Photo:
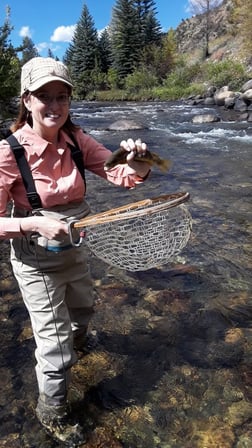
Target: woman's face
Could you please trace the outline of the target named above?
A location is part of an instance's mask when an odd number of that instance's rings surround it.
[[[70,97],[70,93],[67,85],[60,81],[54,81],[46,84],[34,92],[30,92],[24,99],[24,103],[26,107],[32,114],[33,126],[34,131],[43,137],[52,137],[57,135],[59,130],[64,124],[69,114]]]

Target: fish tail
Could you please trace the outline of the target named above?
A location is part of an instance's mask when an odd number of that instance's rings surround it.
[[[160,161],[158,165],[159,165],[161,171],[165,172],[168,171],[171,165],[171,161],[166,159],[164,159]]]

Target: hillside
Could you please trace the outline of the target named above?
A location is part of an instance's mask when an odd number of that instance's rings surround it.
[[[218,61],[229,58],[245,62],[248,66],[250,61],[244,60],[243,55],[241,38],[237,32],[235,32],[234,27],[230,20],[230,14],[232,7],[232,0],[224,0],[221,6],[211,11],[209,17],[211,25],[209,28],[209,45],[210,55],[209,59],[213,61]],[[206,14],[201,14],[182,21],[175,31],[180,53],[186,55],[189,62],[194,63],[202,58],[206,36]]]

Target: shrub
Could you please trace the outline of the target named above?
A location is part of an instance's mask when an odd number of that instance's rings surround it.
[[[243,64],[235,61],[226,59],[226,60],[217,63],[213,62],[208,62],[202,66],[202,70],[203,78],[210,84],[214,85],[219,88],[227,84],[231,90],[237,90],[249,77]]]
[[[158,80],[157,77],[148,70],[145,68],[143,68],[139,70],[136,70],[131,74],[128,75],[125,80],[125,86],[126,90],[130,93],[138,92],[138,91],[143,89],[147,90],[150,89],[158,84]]]

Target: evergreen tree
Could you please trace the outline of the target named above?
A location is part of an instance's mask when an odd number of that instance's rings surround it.
[[[87,6],[84,4],[80,19],[77,24],[73,38],[73,39],[68,48],[64,57],[64,62],[70,66],[72,73],[73,79],[78,82],[83,74],[91,71],[96,67],[98,51],[98,37],[97,32],[95,28],[93,19],[88,10]]]
[[[111,43],[108,30],[106,28],[101,34],[99,40],[98,46],[99,50],[99,64],[100,68],[103,73],[107,73],[109,69],[112,65],[112,52]]]
[[[6,17],[3,26],[0,26],[0,100],[7,101],[18,94],[20,86],[19,83],[20,70],[20,66],[19,61],[17,57],[16,51],[8,40],[10,34],[12,30],[9,20],[10,10],[7,6]]]
[[[143,47],[154,44],[160,45],[161,41],[162,33],[161,26],[159,22],[156,17],[156,6],[154,0],[135,0],[134,4],[137,11],[139,22],[139,31],[141,35],[142,39],[142,43]]]
[[[49,48],[48,47],[47,57],[55,59],[54,58],[54,56],[52,50]]]
[[[27,62],[34,57],[40,56],[33,42],[30,37],[26,36],[23,39],[21,47],[22,49],[22,54],[21,65],[23,65]]]
[[[119,79],[123,80],[128,74],[132,73],[134,69],[139,63],[139,58],[141,50],[141,37],[139,33],[139,22],[137,12],[134,4],[134,0],[117,0],[115,5],[112,10],[112,19],[110,28],[111,30],[112,52],[113,56],[113,68],[118,72]]]

